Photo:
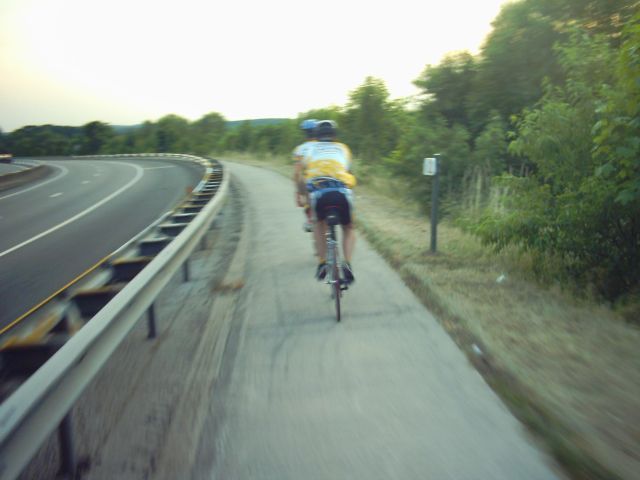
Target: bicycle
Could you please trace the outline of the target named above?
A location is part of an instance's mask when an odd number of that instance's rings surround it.
[[[336,226],[340,224],[340,217],[337,209],[330,209],[326,218],[327,228],[325,235],[327,250],[327,254],[326,263],[327,271],[325,279],[325,283],[329,284],[331,288],[331,297],[335,302],[336,319],[339,323],[341,320],[341,300],[342,292],[348,289],[348,286],[341,274],[339,258],[339,246],[336,233]]]

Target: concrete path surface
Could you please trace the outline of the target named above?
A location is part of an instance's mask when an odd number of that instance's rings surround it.
[[[242,291],[235,306],[218,379],[213,388],[206,422],[202,427],[189,477],[200,479],[476,479],[557,479],[548,459],[533,446],[526,433],[434,319],[377,253],[359,238],[353,263],[357,281],[343,299],[343,323],[335,323],[328,286],[315,281],[310,235],[302,232],[302,212],[294,207],[292,182],[275,173],[242,165],[228,164],[245,197],[247,253]],[[176,472],[169,464],[159,470],[160,477],[172,478]]]

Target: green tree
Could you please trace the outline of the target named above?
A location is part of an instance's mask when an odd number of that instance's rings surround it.
[[[477,232],[485,241],[499,247],[514,244],[537,255],[553,258],[556,269],[552,273],[571,278],[581,284],[593,284],[607,298],[612,299],[637,287],[640,277],[640,197],[638,154],[640,150],[640,120],[638,116],[640,96],[638,42],[638,22],[625,30],[625,41],[620,52],[611,48],[609,38],[574,33],[567,44],[558,48],[558,57],[567,77],[564,87],[548,86],[544,97],[535,108],[525,112],[517,123],[517,137],[510,147],[513,153],[527,157],[535,167],[534,174],[523,178],[508,176],[501,180],[513,190],[505,213],[488,212],[479,223]]]
[[[46,156],[67,155],[73,153],[72,148],[78,129],[59,127],[49,125],[41,126],[26,126],[11,133],[8,138],[10,151],[16,156]]]
[[[250,121],[246,120],[239,125],[227,131],[222,143],[223,145],[223,150],[230,151],[239,151],[243,152],[247,151],[251,148],[254,131]]]
[[[640,47],[640,12],[634,18],[625,31],[626,38],[620,50],[616,71],[617,75],[616,82],[610,89],[605,87],[603,100],[597,109],[600,117],[594,128],[595,155],[601,165],[598,171],[599,177],[612,182],[616,194],[615,201],[622,206],[637,205],[640,200]]]
[[[195,154],[206,155],[218,150],[226,131],[226,121],[223,116],[215,112],[212,112],[205,115],[191,125],[193,150]]]
[[[583,30],[595,34],[605,34],[614,38],[614,43],[618,44],[615,39],[632,17],[638,6],[638,0],[536,0],[536,3],[542,14],[554,19],[558,31],[569,31],[577,25]]]
[[[460,124],[469,127],[467,108],[467,99],[471,91],[476,70],[474,57],[469,52],[450,53],[436,66],[428,65],[417,80],[413,83],[424,91],[426,98],[422,106],[427,118],[433,113],[442,115],[447,121],[449,125]]]
[[[251,146],[254,134],[254,129],[249,120],[242,122],[236,131],[237,135],[237,142],[235,148],[241,151],[248,151]]]
[[[84,125],[82,128],[82,133],[80,153],[83,154],[96,154],[101,153],[104,147],[111,141],[115,134],[112,128],[107,124],[98,121],[94,121]]]
[[[0,128],[0,153],[10,153],[9,150],[9,145],[8,138]]]
[[[133,153],[133,150],[127,144],[127,139],[134,137],[130,134],[116,134],[102,147],[101,152],[107,154],[114,154]]]
[[[448,126],[446,119],[442,116],[434,116],[427,124],[419,115],[415,114],[407,119],[404,132],[398,143],[397,147],[386,163],[387,167],[395,174],[405,178],[407,187],[405,194],[409,194],[427,209],[430,199],[432,182],[427,182],[422,174],[422,165],[424,157],[430,157],[437,153],[442,156],[440,175],[442,194],[446,201],[443,212],[447,213],[451,211],[451,206],[457,202],[462,189],[464,175],[470,164],[469,133],[463,125]]]
[[[263,154],[267,153],[271,154],[289,156],[293,148],[292,146],[302,140],[298,138],[298,128],[299,122],[294,120],[290,120],[274,124],[265,125],[255,128],[251,141],[251,151]]]
[[[299,144],[303,139],[300,138],[300,132],[299,127],[300,121],[293,119],[279,124],[278,135],[278,141],[276,149],[274,153],[285,155],[288,158],[292,151],[295,145]]]
[[[484,129],[476,139],[472,157],[474,161],[474,164],[478,166],[485,177],[491,177],[502,173],[507,170],[507,134],[505,124],[497,111],[493,111],[487,124]]]
[[[156,147],[158,152],[188,153],[190,150],[190,139],[189,122],[185,119],[173,114],[162,117],[155,126],[155,133]]]
[[[362,85],[351,92],[349,102],[342,117],[343,133],[345,142],[351,147],[354,152],[363,162],[373,164],[379,162],[393,151],[397,138],[397,129],[393,120],[394,116],[392,112],[393,106],[389,99],[389,93],[383,81],[372,77],[367,77]]]
[[[518,113],[525,107],[531,106],[543,96],[542,83],[545,77],[556,83],[561,80],[561,71],[553,51],[553,45],[562,39],[561,34],[554,29],[554,18],[542,14],[532,0],[505,4],[493,24],[493,29],[482,48],[469,100],[470,115],[474,131],[480,131],[492,110],[497,110],[504,119]]]
[[[161,152],[157,144],[157,134],[156,136],[157,127],[152,121],[146,121],[128,138],[127,142],[132,148],[132,153],[140,153]]]

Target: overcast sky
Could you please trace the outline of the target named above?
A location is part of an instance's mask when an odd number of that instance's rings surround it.
[[[118,125],[135,124],[174,113],[192,120],[214,110],[230,120],[271,117],[293,117],[309,109],[345,104],[349,94],[370,75],[384,80],[393,98],[416,94],[413,83],[427,64],[437,64],[448,51],[468,50],[476,54],[505,0],[330,0],[307,2],[300,0],[173,0],[0,0],[0,127],[5,133],[29,124],[81,125],[95,119]]]

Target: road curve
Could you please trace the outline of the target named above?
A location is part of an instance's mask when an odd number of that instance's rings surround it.
[[[7,174],[10,174],[19,172],[24,170],[29,167],[20,164],[10,163],[0,163],[0,176]]]
[[[44,160],[39,162],[53,167],[54,172],[43,180],[0,193],[0,286],[0,327],[4,326],[80,274],[130,239],[179,202],[186,192],[186,188],[195,186],[203,175],[202,166],[153,158],[144,160],[125,158],[116,160],[78,159]]]
[[[302,232],[303,215],[293,206],[292,182],[272,172],[237,164],[227,165],[245,194],[247,253],[243,288],[231,320],[219,378],[211,390],[207,416],[198,443],[190,476],[180,471],[181,478],[214,479],[444,479],[541,480],[559,478],[548,458],[534,446],[520,423],[514,418],[432,316],[377,253],[359,238],[354,261],[357,283],[345,294],[343,323],[336,324],[327,286],[313,281],[314,266],[309,235]]]

